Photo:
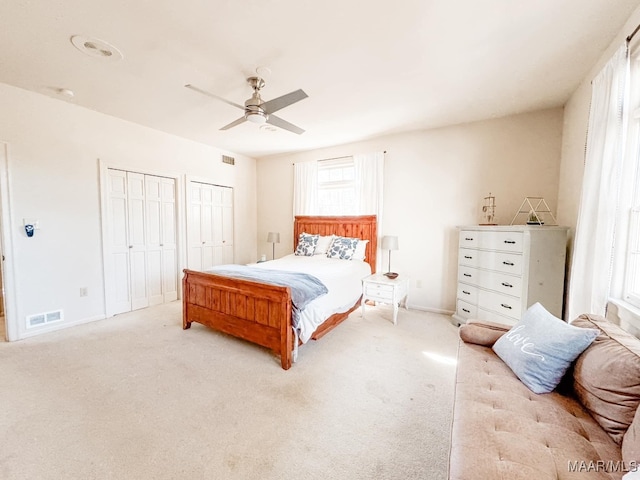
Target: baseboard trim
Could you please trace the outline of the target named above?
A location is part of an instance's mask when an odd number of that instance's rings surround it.
[[[456,311],[429,307],[411,304],[409,304],[408,307],[409,309],[422,311],[447,315],[453,315]]]

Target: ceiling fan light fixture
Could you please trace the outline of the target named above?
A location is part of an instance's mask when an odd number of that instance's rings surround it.
[[[250,122],[257,124],[265,124],[267,119],[267,118],[264,114],[253,112],[249,112],[245,114],[245,119]]]

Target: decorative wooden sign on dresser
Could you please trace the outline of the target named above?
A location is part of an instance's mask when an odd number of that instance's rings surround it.
[[[515,324],[530,305],[539,302],[553,315],[562,318],[567,237],[568,227],[511,225],[507,226],[459,226],[458,279],[456,311],[452,318],[458,324],[466,323],[469,318]]]

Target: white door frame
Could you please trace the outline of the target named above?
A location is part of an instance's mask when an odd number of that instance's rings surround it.
[[[0,209],[1,213],[0,234],[1,249],[4,259],[1,263],[3,286],[4,291],[6,336],[7,341],[15,341],[20,338],[16,314],[17,310],[17,306],[15,286],[15,279],[13,247],[12,214],[10,199],[9,145],[5,142],[0,142]]]

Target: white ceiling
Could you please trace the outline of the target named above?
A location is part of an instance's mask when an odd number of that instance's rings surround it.
[[[255,157],[325,147],[408,130],[436,127],[563,105],[628,19],[640,0],[465,0],[158,0],[6,0],[0,8],[0,82],[55,97],[74,104],[234,152]],[[261,95],[266,101],[301,87],[310,97],[278,112],[280,117],[307,130],[302,136],[281,130],[269,133],[248,122],[225,132],[218,129],[243,115],[241,110],[183,87],[188,83],[242,105],[252,92],[245,79],[263,65],[271,70]],[[74,34],[104,40],[123,52],[123,60],[114,61],[89,56],[76,49],[69,40]],[[57,93],[64,87],[76,94],[71,100]]]

